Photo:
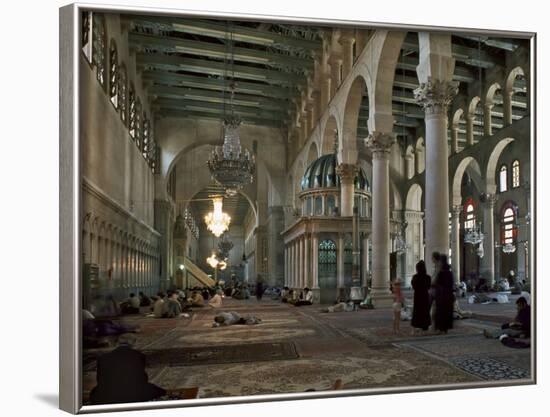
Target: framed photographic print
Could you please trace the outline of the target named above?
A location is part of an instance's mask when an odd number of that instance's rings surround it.
[[[189,406],[528,384],[535,383],[536,242],[535,237],[535,33],[234,14],[80,4],[60,8],[60,302],[60,408],[73,413]]]

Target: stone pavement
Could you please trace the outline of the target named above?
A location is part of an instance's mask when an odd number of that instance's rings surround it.
[[[165,388],[173,388],[199,386],[201,397],[211,397],[300,392],[310,389],[327,390],[336,379],[342,378],[345,389],[372,388],[510,380],[524,381],[530,377],[530,349],[512,349],[504,346],[497,340],[487,339],[481,334],[484,327],[495,327],[503,316],[513,317],[513,305],[465,305],[484,318],[475,318],[458,321],[448,335],[412,335],[409,322],[401,322],[401,332],[395,336],[392,331],[392,312],[388,309],[362,310],[355,312],[321,313],[318,305],[297,307],[269,300],[235,300],[225,298],[223,310],[234,310],[243,315],[252,314],[262,319],[262,324],[249,326],[212,327],[215,311],[209,308],[195,309],[190,318],[168,319],[157,319],[140,316],[126,316],[123,321],[141,325],[142,332],[137,334],[138,342],[136,347],[148,356],[147,370],[151,381]],[[85,393],[95,385],[95,357],[111,349],[97,349],[84,351],[84,389]]]

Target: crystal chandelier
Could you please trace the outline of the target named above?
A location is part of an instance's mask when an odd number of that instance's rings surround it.
[[[246,149],[243,150],[240,143],[239,132],[240,120],[237,116],[231,115],[224,120],[224,141],[223,146],[216,146],[212,152],[208,161],[208,165],[212,178],[219,184],[224,187],[227,195],[234,195],[246,185],[252,183],[254,177],[255,163],[254,156]]]
[[[407,226],[407,222],[405,222],[402,226],[400,231],[396,238],[395,249],[395,250],[398,254],[402,254],[406,252],[407,251],[409,247],[406,242],[406,240],[404,236],[404,232]]]
[[[507,254],[514,253],[516,250],[516,246],[512,243],[509,242],[502,246],[502,251]]]
[[[227,237],[227,234],[224,234],[218,244],[218,254],[221,259],[225,259],[228,257],[229,253],[234,246],[233,242]]]
[[[208,165],[212,178],[219,184],[224,187],[227,195],[234,195],[246,185],[252,183],[255,169],[255,163],[254,156],[250,154],[247,149],[242,150],[240,142],[239,129],[241,122],[240,118],[234,114],[234,109],[233,102],[235,89],[234,68],[233,34],[231,31],[230,38],[225,42],[230,48],[231,81],[229,85],[230,96],[229,105],[230,113],[226,116],[225,107],[225,93],[226,89],[224,86],[224,108],[223,137],[224,141],[222,147],[216,146],[213,151],[208,161]],[[224,81],[226,81],[228,73],[227,62],[224,62],[225,66],[224,71]]]
[[[212,268],[217,269],[224,270],[227,266],[227,262],[226,264],[225,260],[221,260],[217,259],[216,254],[212,252],[212,255],[206,259],[207,262]]]
[[[221,236],[226,230],[228,230],[231,219],[230,216],[223,212],[222,211],[223,200],[222,197],[214,197],[213,200],[214,207],[214,211],[207,214],[204,219],[208,230],[210,231],[217,237]]]
[[[475,225],[472,227],[466,230],[466,232],[464,236],[464,242],[470,244],[477,245],[483,242],[484,240],[484,235],[482,231],[481,233],[481,222],[479,225]]]

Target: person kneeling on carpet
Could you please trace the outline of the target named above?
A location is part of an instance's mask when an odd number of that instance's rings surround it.
[[[509,337],[518,338],[530,338],[530,325],[531,319],[530,308],[525,297],[519,297],[516,302],[517,310],[517,314],[513,321],[502,325],[501,330],[493,331],[485,329],[484,331],[484,335],[489,338],[497,338],[501,339]]]
[[[128,335],[123,335],[118,340],[119,346],[110,352],[100,356],[97,361],[97,385],[92,390],[90,394],[90,400],[92,404],[108,404],[149,401],[162,396],[166,394],[166,390],[148,382],[148,376],[145,369],[146,363],[146,359],[144,354],[132,348],[135,343],[135,338]]]
[[[254,316],[248,316],[244,317],[234,311],[227,312],[221,312],[217,314],[214,318],[214,322],[213,327],[225,326],[234,325],[253,325],[261,323],[261,319],[257,318]]]

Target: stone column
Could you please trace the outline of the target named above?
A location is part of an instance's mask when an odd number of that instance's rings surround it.
[[[482,195],[483,213],[483,227],[482,227],[485,238],[483,243],[484,255],[481,259],[480,273],[487,281],[488,286],[492,287],[495,282],[494,251],[494,207],[496,199],[494,194],[487,193]]]
[[[343,68],[343,78],[345,79],[350,73],[354,63],[353,51],[354,39],[350,34],[346,34],[341,36],[340,41],[339,41],[342,46],[343,52],[343,58],[342,62]]]
[[[491,114],[493,106],[493,104],[485,103],[484,108],[484,135],[487,136],[491,136],[492,134],[492,118]]]
[[[304,250],[304,258],[303,256],[304,262],[304,276],[303,283],[302,287],[310,287],[311,285],[310,280],[311,282],[311,277],[310,258],[311,254],[310,253],[310,239],[308,235],[306,234],[304,238],[304,244],[303,242]]]
[[[289,265],[288,250],[288,246],[285,246],[285,282],[283,286],[288,286],[288,269]]]
[[[363,249],[362,258],[362,285],[365,297],[367,294],[367,290],[368,284],[367,280],[369,272],[369,240],[367,235],[365,234],[362,239],[363,241],[362,245]]]
[[[391,304],[390,283],[390,209],[389,186],[389,161],[391,148],[395,140],[393,134],[378,132],[372,132],[366,140],[366,145],[371,149],[373,164],[372,187],[372,233],[371,237],[372,247],[372,295],[375,305],[382,306]]]
[[[448,217],[449,209],[449,185],[447,128],[448,121],[447,114],[448,107],[458,90],[458,83],[453,81],[428,80],[426,83],[422,83],[414,92],[416,101],[425,109],[426,137],[426,168],[425,173],[426,185],[425,202],[426,224],[426,253],[428,257],[428,271],[434,270],[430,255],[435,251],[447,254],[449,247]]]
[[[340,72],[340,67],[342,63],[342,59],[338,58],[333,58],[330,60],[331,76],[331,97],[334,97],[341,83]]]
[[[330,102],[331,98],[331,82],[330,75],[326,73],[323,73],[322,76],[324,78],[322,82],[321,97],[321,108],[324,109],[327,107]]]
[[[342,296],[345,288],[344,281],[344,238],[343,234],[338,234],[337,255],[337,292],[338,296]]]
[[[312,252],[311,250],[312,256],[311,262],[312,268],[312,276],[311,285],[313,289],[319,289],[318,274],[318,246],[319,246],[317,234],[312,234],[311,240]]]
[[[293,270],[291,284],[290,288],[296,288],[297,283],[298,271],[298,263],[297,248],[298,250],[297,242],[295,239],[292,243],[292,250],[293,254],[292,258],[293,258],[292,262]]]
[[[512,90],[507,92],[503,92],[503,117],[504,115],[503,123],[504,127],[511,125],[513,121],[512,114],[512,102],[513,94]]]
[[[460,214],[462,211],[462,205],[454,205],[452,209],[451,226],[451,244],[452,266],[453,273],[455,277],[455,281],[457,284],[460,283],[460,278],[461,274],[460,267]]]
[[[159,284],[160,290],[166,290],[170,285],[170,277],[173,273],[173,264],[171,261],[173,228],[175,219],[174,219],[172,207],[169,201],[161,200],[154,200],[154,224],[155,228],[161,235],[159,244],[160,248],[159,250],[160,254],[159,262],[160,278],[159,276],[160,286]]]
[[[298,284],[297,287],[299,288],[303,288],[304,284],[305,276],[305,258],[305,237],[303,236],[302,235],[299,241],[299,258],[298,256],[299,266]]]
[[[354,196],[354,182],[359,168],[353,164],[341,163],[336,168],[336,173],[340,178],[341,185],[340,190],[340,216],[345,217],[349,217],[353,216]]]

